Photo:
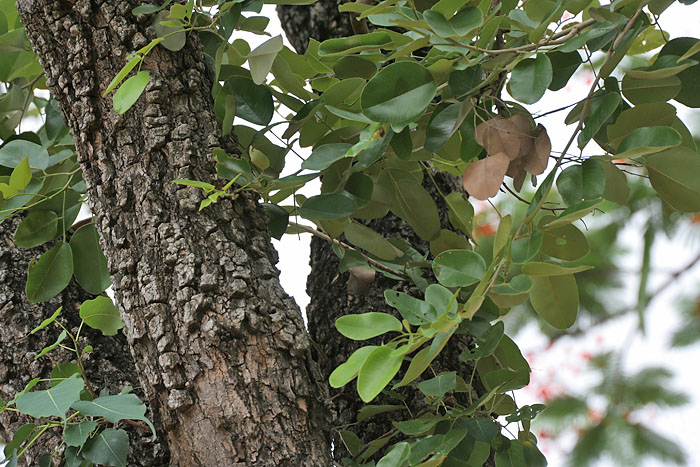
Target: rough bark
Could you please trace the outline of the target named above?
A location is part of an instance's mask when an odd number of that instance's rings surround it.
[[[45,347],[55,342],[60,330],[56,325],[29,336],[30,331],[52,314],[60,306],[64,307],[58,320],[75,334],[81,321],[78,313],[80,305],[84,300],[94,298],[73,282],[58,297],[36,305],[25,300],[24,287],[29,261],[49,249],[45,246],[29,249],[18,249],[12,240],[12,235],[21,218],[17,217],[0,223],[0,324],[0,397],[7,401],[24,388],[33,377],[49,378],[52,368],[58,363],[75,361],[75,355],[65,350],[57,349],[46,356],[35,360],[36,355]],[[83,362],[87,376],[96,392],[106,389],[112,394],[118,394],[125,385],[131,385],[140,397],[142,393],[135,377],[135,366],[130,356],[125,336],[121,333],[112,337],[104,336],[98,331],[85,327],[81,332],[81,345],[92,344],[95,351],[84,356]],[[160,441],[152,442],[150,433],[123,423],[122,427],[129,432],[130,441],[129,465],[154,466],[168,466],[169,456],[166,444]],[[61,431],[54,431],[43,434],[19,461],[19,465],[36,465],[39,455],[52,452],[60,445]],[[10,411],[0,413],[0,436],[8,441],[12,439],[14,432],[25,423],[36,421]],[[151,414],[147,414],[154,422],[158,432],[162,432],[159,422]]]
[[[322,41],[330,38],[345,37],[353,34],[349,15],[338,11],[339,0],[319,0],[313,4],[306,6],[299,6],[281,5],[277,7],[278,16],[287,37],[298,53],[305,53],[310,38]]]
[[[156,46],[141,67],[152,75],[145,92],[134,107],[121,117],[111,109],[111,100],[101,94],[125,62],[125,57],[155,37],[149,16],[134,17],[129,11],[141,2],[132,0],[80,1],[19,0],[18,9],[44,69],[53,95],[57,98],[73,135],[97,225],[139,377],[153,409],[166,429],[172,465],[330,465],[323,396],[316,385],[308,350],[308,340],[298,308],[279,286],[275,252],[269,241],[264,214],[250,195],[223,201],[199,213],[200,192],[171,183],[173,179],[185,178],[216,182],[210,155],[213,148],[222,147],[233,153],[231,142],[220,140],[210,95],[212,76],[196,37],[189,35],[186,47],[175,54]]]

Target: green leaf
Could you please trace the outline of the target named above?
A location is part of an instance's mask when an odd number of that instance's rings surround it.
[[[378,347],[376,346],[366,346],[360,348],[353,352],[351,356],[343,363],[336,368],[331,374],[329,378],[329,382],[332,387],[338,388],[343,386],[355,378],[369,354]]]
[[[480,9],[474,5],[460,10],[453,16],[451,14],[449,19],[445,18],[441,12],[433,10],[427,10],[423,13],[424,17],[428,24],[437,35],[445,38],[463,36],[482,25],[483,15]]]
[[[358,393],[363,401],[367,403],[374,399],[389,383],[398,372],[403,361],[403,353],[397,352],[394,348],[387,346],[380,346],[370,353],[359,371],[357,385]]]
[[[547,57],[549,58],[552,65],[552,71],[553,73],[551,82],[548,87],[549,90],[556,91],[565,87],[571,77],[583,62],[578,51],[574,51],[566,53],[564,52],[555,51],[547,53]]]
[[[357,340],[363,340],[372,338],[390,331],[399,331],[403,328],[401,322],[393,316],[385,313],[373,312],[368,313],[347,315],[341,317],[336,320],[335,325],[339,332],[350,339]]]
[[[181,50],[186,45],[186,32],[180,22],[174,21],[167,21],[170,12],[165,11],[161,11],[156,17],[153,24],[157,37],[162,39],[159,43],[167,49],[174,52]]]
[[[603,195],[605,187],[605,171],[602,165],[595,159],[588,159],[580,165],[571,166],[562,171],[556,182],[557,188],[565,203],[570,206],[580,203],[581,201],[599,198]]]
[[[410,445],[406,442],[399,442],[390,451],[377,462],[376,467],[389,467],[402,466],[406,462],[410,455],[411,451]]]
[[[440,222],[435,202],[428,192],[417,181],[409,179],[404,179],[398,180],[392,179],[394,190],[391,208],[394,213],[406,221],[422,239],[429,241],[433,240],[439,236],[440,232]]]
[[[142,94],[150,78],[150,72],[143,70],[126,80],[115,93],[113,99],[114,110],[121,115],[131,108]]]
[[[392,43],[392,41],[389,35],[384,32],[374,32],[366,34],[358,34],[352,36],[326,40],[320,46],[318,50],[319,55],[324,56],[329,56],[348,55],[356,52],[379,49]]]
[[[405,410],[405,406],[401,405],[366,405],[361,408],[358,412],[357,418],[357,422],[359,423],[370,418],[375,415],[383,413]]]
[[[461,70],[456,70],[450,73],[448,80],[449,89],[453,96],[460,99],[467,97],[483,83],[483,72],[478,65]]]
[[[682,87],[679,93],[675,96],[675,100],[691,108],[700,108],[700,93],[696,92],[700,84],[700,63],[681,71],[677,76],[681,81]],[[659,53],[659,58],[666,55],[691,58],[700,62],[700,52],[695,52],[691,55],[692,51],[697,50],[698,39],[689,37],[682,37],[673,39],[667,43]]]
[[[424,395],[441,398],[448,392],[455,390],[457,385],[456,372],[452,370],[452,372],[443,373],[433,378],[418,383],[417,387]]]
[[[94,299],[84,301],[80,308],[80,316],[90,328],[101,330],[104,336],[109,336],[116,335],[117,331],[126,325],[121,319],[118,310],[109,297],[99,296]]]
[[[574,261],[584,256],[590,251],[590,247],[583,233],[573,225],[569,224],[564,226],[544,230],[541,251],[546,254],[553,257],[569,261]]]
[[[93,223],[89,223],[79,228],[73,235],[70,240],[70,244],[73,254],[74,275],[78,283],[88,292],[92,294],[100,294],[111,285],[108,267],[106,259],[99,244],[99,239],[97,231]]]
[[[255,124],[265,126],[269,124],[272,118],[274,111],[274,105],[272,95],[269,87],[262,85],[257,85],[250,79],[240,76],[235,76],[230,78],[226,82],[226,86],[236,97],[236,116]]]
[[[393,63],[382,70],[368,82],[363,91],[360,99],[362,108],[365,114],[374,121],[398,124],[403,124],[414,120],[422,114],[435,95],[437,86],[429,70],[418,63],[412,61]]]
[[[331,193],[318,195],[308,198],[298,210],[299,215],[309,219],[321,220],[338,219],[345,217],[353,213],[357,208],[357,204],[355,200],[341,193]]]
[[[37,359],[45,355],[53,350],[61,344],[64,339],[68,336],[66,330],[62,330],[61,332],[53,344],[51,344],[43,348],[34,358]]]
[[[578,145],[580,149],[584,148],[590,140],[613,115],[620,105],[622,101],[618,93],[612,92],[596,97],[591,100],[589,112],[584,121],[585,125],[578,137]]]
[[[37,169],[45,170],[49,164],[49,155],[47,150],[41,146],[30,141],[19,139],[14,139],[0,147],[0,166],[8,167],[13,169],[19,165],[26,158],[28,158],[30,167]]]
[[[9,180],[9,186],[16,191],[20,191],[25,189],[29,183],[32,177],[32,173],[29,164],[29,158],[25,157],[14,169],[11,174]]]
[[[96,429],[98,425],[96,421],[84,421],[78,424],[66,426],[64,430],[64,440],[66,445],[79,447],[83,446],[92,432]]]
[[[51,380],[50,382],[50,386],[53,387],[75,374],[80,376],[82,374],[80,367],[76,363],[70,362],[64,362],[56,365],[52,370],[50,376]]]
[[[103,97],[107,96],[113,89],[115,89],[130,72],[134,68],[142,61],[142,57],[138,56],[135,56],[122,68],[112,80],[103,94]]]
[[[381,259],[390,261],[402,255],[402,252],[395,247],[387,240],[382,236],[373,230],[366,226],[355,222],[350,222],[344,231],[347,241]]]
[[[84,381],[79,376],[74,375],[56,386],[47,390],[31,392],[24,394],[17,399],[16,404],[17,409],[22,413],[36,418],[56,416],[63,419],[66,412],[74,402],[79,400],[80,396],[80,392],[84,389]]]
[[[122,394],[118,395],[99,397],[91,401],[77,401],[72,404],[72,408],[78,411],[85,416],[96,417],[103,417],[108,421],[112,423],[117,423],[121,420],[125,419],[143,421],[151,428],[154,440],[156,434],[153,426],[149,419],[145,417],[146,407],[135,394]]]
[[[262,206],[268,219],[268,227],[271,237],[275,238],[279,240],[285,232],[289,221],[289,213],[283,208],[275,204],[269,203],[261,203]]]
[[[53,211],[43,210],[37,210],[29,213],[22,221],[15,232],[13,239],[16,245],[22,248],[31,248],[47,242],[53,239],[57,235],[58,217]]]
[[[581,266],[572,266],[572,267],[550,262],[547,263],[543,262],[531,262],[524,265],[522,268],[522,273],[533,277],[542,276],[553,276],[570,275],[592,269],[594,267],[585,265]]]
[[[345,157],[347,152],[352,146],[351,144],[343,143],[333,143],[320,146],[313,150],[311,154],[301,165],[301,169],[316,170],[323,170],[331,166],[335,162]]]
[[[474,208],[468,201],[464,199],[462,194],[458,192],[452,192],[444,198],[449,210],[448,215],[450,223],[456,228],[469,237],[471,237],[473,228],[472,226],[474,214]]]
[[[16,457],[12,456],[14,451],[16,455],[16,450],[18,450],[24,441],[28,439],[30,435],[34,432],[36,425],[32,423],[28,423],[23,425],[13,433],[12,441],[7,443],[4,447],[4,458],[13,458],[15,461],[13,467],[17,467]],[[4,467],[11,467],[12,462]]]
[[[662,199],[678,210],[684,212],[695,212],[700,211],[700,179],[697,175],[700,170],[700,155],[684,147],[677,147],[646,157],[646,165],[652,187],[656,190]]]
[[[466,250],[449,250],[439,254],[433,262],[433,270],[438,281],[447,287],[464,287],[479,282],[486,273],[486,265],[482,257],[478,254],[472,251]]]
[[[494,238],[493,249],[493,257],[498,256],[505,247],[510,239],[510,234],[512,226],[512,217],[508,213],[506,216],[502,217],[499,223],[498,228],[496,234]]]
[[[268,40],[250,52],[247,57],[253,82],[258,85],[264,83],[268,74],[269,74],[276,56],[282,50],[283,46],[282,36],[278,35]]]
[[[623,139],[617,149],[616,157],[623,158],[628,158],[655,153],[674,146],[681,144],[681,136],[677,131],[670,127],[664,126],[657,126],[655,127],[644,127],[635,129]]]
[[[173,0],[167,0],[162,4],[160,6],[148,3],[148,4],[141,5],[132,9],[132,14],[134,15],[147,14],[157,12],[163,9],[170,4]]]
[[[530,299],[533,307],[538,314],[549,324],[555,328],[563,330],[568,328],[574,324],[576,320],[578,312],[578,289],[574,277],[571,273],[570,275],[544,276],[537,276],[533,277],[533,284],[530,294]]]
[[[544,54],[539,54],[533,59],[525,59],[519,62],[513,70],[508,85],[508,91],[516,100],[528,104],[532,104],[540,100],[552,81],[553,77],[553,69],[549,58]]]
[[[39,326],[38,326],[31,331],[30,334],[33,334],[44,328],[56,320],[57,316],[58,317],[62,310],[62,306],[61,306],[48,318],[42,321]]]
[[[126,467],[127,453],[128,455],[129,439],[128,434],[123,430],[119,430],[110,428],[103,431],[95,436],[86,443],[82,451],[83,457],[91,462],[102,465],[122,467]]]
[[[632,103],[636,105],[658,102],[665,102],[675,97],[681,91],[681,80],[676,76],[671,76],[667,78],[651,80],[647,79],[634,79],[626,74],[622,81],[622,92],[627,99]]]
[[[437,316],[437,312],[431,304],[411,296],[403,292],[399,292],[391,290],[386,290],[384,294],[386,300],[389,305],[397,309],[403,318],[407,320],[412,325],[417,326],[428,322],[432,322]]]
[[[42,302],[54,297],[64,289],[68,284],[73,274],[73,258],[71,248],[66,242],[59,242],[52,248],[43,254],[37,262],[32,261],[29,266],[26,288],[27,299],[33,303]]]
[[[207,193],[214,190],[216,187],[212,184],[200,181],[195,180],[181,179],[176,179],[172,182],[177,184],[199,188],[203,190]]]
[[[541,230],[535,230],[527,237],[520,238],[511,242],[511,259],[517,263],[525,263],[530,260],[540,251],[543,235]]]

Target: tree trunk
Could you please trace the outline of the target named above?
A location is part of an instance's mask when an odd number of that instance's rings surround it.
[[[29,336],[31,330],[54,313],[59,306],[64,307],[58,318],[65,327],[75,333],[81,321],[78,313],[80,305],[84,300],[94,298],[73,282],[58,296],[46,302],[34,305],[26,300],[24,290],[28,263],[49,248],[20,249],[13,244],[12,235],[22,216],[18,217],[0,223],[0,331],[0,396],[6,402],[22,390],[31,379],[37,377],[48,379],[55,364],[74,360],[75,355],[65,350],[57,349],[46,356],[34,359],[40,351],[55,341],[59,333],[58,326],[51,326]],[[112,394],[118,394],[125,385],[131,385],[139,396],[143,395],[135,378],[135,368],[129,352],[125,336],[121,334],[111,337],[103,336],[101,332],[84,327],[81,332],[81,343],[93,345],[95,351],[84,356],[83,361],[89,380],[96,385],[95,390],[107,389]],[[166,444],[160,440],[152,443],[150,430],[144,431],[129,425],[123,425],[131,437],[128,465],[155,466],[168,466],[169,455]],[[36,465],[39,455],[52,452],[60,443],[61,432],[47,432],[38,439],[34,445],[20,461],[19,465]],[[18,416],[16,412],[6,411],[0,413],[0,434],[8,443],[18,428],[31,421],[28,417]],[[159,422],[152,414],[148,414],[154,422],[158,432],[162,433]]]
[[[155,36],[150,16],[133,17],[130,10],[141,2],[131,0],[79,1],[19,0],[18,10],[73,135],[111,275],[135,364],[151,408],[164,425],[171,452],[171,465],[331,465],[324,397],[308,353],[309,343],[298,308],[279,286],[275,252],[269,240],[265,216],[252,197],[244,194],[235,200],[225,199],[199,213],[199,190],[171,183],[173,179],[188,178],[216,183],[210,152],[218,146],[235,153],[233,142],[220,139],[210,94],[213,79],[196,37],[190,34],[186,47],[175,54],[156,46],[142,65],[151,75],[146,91],[133,108],[121,116],[112,111],[111,100],[101,95],[123,65],[128,54],[146,45]]]
[[[390,289],[402,291],[420,298],[421,292],[412,284],[389,279],[378,273],[375,281],[364,294],[354,295],[348,292],[349,273],[339,274],[337,257],[328,243],[318,238],[313,238],[311,242],[311,272],[307,281],[307,292],[311,300],[307,310],[310,336],[322,351],[319,360],[325,379],[358,348],[366,344],[344,338],[335,330],[334,321],[343,315],[375,311],[400,315],[385,302],[384,291]],[[305,52],[310,37],[320,41],[338,37],[346,37],[354,34],[349,14],[338,13],[338,2],[334,0],[321,0],[310,6],[278,6],[277,10],[282,26],[298,53]],[[433,368],[439,371],[457,370],[459,375],[468,379],[473,369],[472,365],[463,363],[459,358],[461,352],[471,347],[471,337],[466,335],[454,335],[433,364]],[[415,248],[425,254],[429,253],[429,244],[423,240],[401,219],[390,213],[383,218],[369,221],[366,225],[387,238],[396,237],[404,238]],[[334,417],[340,427],[355,424],[358,410],[366,405],[359,397],[352,383],[335,392],[333,399]],[[436,202],[441,220],[442,228],[451,229],[447,214],[447,207],[439,193],[463,192],[461,181],[443,171],[433,170],[433,178],[439,186],[439,192],[427,175],[423,184]],[[379,415],[353,426],[352,430],[365,442],[369,442],[391,431],[398,414],[394,412],[384,416]],[[415,415],[427,407],[421,392],[404,389],[401,393],[410,412]],[[338,459],[347,453],[338,435],[334,438],[335,454]],[[398,400],[381,396],[374,404],[397,404]],[[486,392],[477,377],[475,381],[477,397]]]

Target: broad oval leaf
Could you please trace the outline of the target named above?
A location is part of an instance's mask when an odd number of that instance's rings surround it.
[[[80,394],[84,387],[84,380],[77,375],[74,375],[57,385],[47,390],[24,393],[17,399],[16,404],[17,409],[22,413],[37,418],[54,416],[64,418],[66,412],[75,401],[79,400]]]
[[[344,231],[345,236],[349,243],[365,250],[381,259],[389,261],[401,256],[401,252],[382,236],[367,226],[354,222],[350,222]]]
[[[363,340],[372,338],[390,331],[400,331],[402,327],[401,322],[393,316],[385,313],[373,312],[368,313],[347,315],[341,317],[336,320],[335,325],[339,332],[350,339],[357,340]]]
[[[24,220],[20,224],[15,232],[13,239],[16,245],[23,248],[31,248],[42,244],[54,238],[57,232],[58,216],[53,211],[43,210],[31,211]]]
[[[301,165],[301,169],[316,170],[323,170],[329,167],[336,161],[345,157],[347,152],[352,146],[351,144],[343,143],[332,143],[330,144],[325,144],[314,149],[311,154]]]
[[[97,434],[86,443],[81,452],[83,457],[94,464],[120,467],[126,467],[129,444],[129,437],[125,430],[109,428]]]
[[[242,76],[233,76],[226,81],[226,86],[229,91],[235,95],[235,115],[254,124],[265,126],[269,124],[272,118],[274,111],[274,104],[270,88],[264,85],[257,85],[252,80]]]
[[[700,155],[684,147],[677,147],[646,157],[646,165],[652,187],[656,190],[662,199],[678,210],[684,212],[695,212],[700,211],[700,162]]]
[[[539,276],[533,277],[533,285],[530,291],[530,299],[534,309],[548,324],[558,329],[567,329],[575,323],[578,311],[578,291],[574,275],[551,276]]]
[[[520,238],[511,242],[511,259],[517,263],[525,263],[531,259],[540,251],[543,235],[541,230],[535,230],[527,237]]]
[[[336,368],[331,374],[329,378],[329,382],[332,387],[338,388],[343,386],[355,378],[355,377],[364,363],[367,357],[374,349],[378,348],[378,346],[366,346],[358,349],[343,363]]]
[[[299,214],[304,217],[310,219],[322,220],[339,219],[347,216],[353,213],[358,206],[355,200],[341,193],[330,193],[318,195],[308,198],[298,210]]]
[[[605,175],[605,170],[601,164],[596,159],[588,159],[580,165],[571,166],[562,171],[558,177],[556,183],[559,193],[566,204],[570,206],[575,205],[585,200],[600,198],[604,194],[606,178]]]
[[[94,329],[99,329],[106,336],[111,336],[116,334],[118,330],[124,327],[125,323],[121,320],[120,315],[118,310],[109,297],[99,296],[94,299],[84,301],[80,308],[80,318],[89,326]]]
[[[363,401],[367,403],[374,399],[391,381],[398,372],[403,361],[404,353],[397,352],[394,348],[386,346],[382,346],[373,350],[369,355],[362,366],[359,371],[357,385],[358,393]]]
[[[486,272],[486,265],[482,257],[478,254],[472,251],[466,250],[448,250],[439,254],[433,262],[433,270],[438,281],[447,287],[464,287],[480,281]]]
[[[30,302],[35,303],[45,301],[55,296],[63,290],[68,284],[73,274],[73,258],[71,248],[68,243],[60,242],[43,254],[37,262],[30,263],[29,268],[26,287],[26,292],[27,298]]]
[[[624,138],[618,147],[616,157],[621,158],[628,158],[655,153],[674,146],[678,146],[681,142],[681,136],[677,131],[670,127],[666,126],[658,126],[654,127],[647,127],[637,128]]]
[[[546,254],[553,257],[569,261],[574,261],[584,256],[590,251],[590,247],[583,233],[572,224],[550,229],[543,230],[543,239],[541,251]]]
[[[540,100],[552,81],[553,75],[553,69],[549,58],[544,54],[538,54],[535,58],[529,59],[525,59],[518,63],[513,70],[508,85],[509,93],[518,101],[528,104],[533,104]]]
[[[103,417],[108,421],[112,423],[117,423],[121,420],[125,419],[142,421],[147,424],[152,431],[153,439],[155,439],[155,429],[151,422],[145,415],[146,411],[146,407],[135,394],[121,394],[117,395],[99,397],[91,401],[78,401],[73,403],[72,408],[79,411],[85,416],[98,417]]]
[[[30,141],[22,139],[15,139],[4,144],[0,149],[0,165],[5,167],[14,168],[18,166],[25,158],[28,158],[30,167],[37,169],[45,170],[48,166],[50,157],[47,150],[43,147]]]
[[[435,95],[437,86],[429,70],[416,62],[397,62],[386,67],[370,80],[365,87],[361,96],[361,105],[365,114],[374,121],[400,124],[410,122],[422,114]]]
[[[468,165],[463,175],[463,185],[469,194],[475,198],[481,200],[485,200],[497,194],[510,164],[510,159],[506,153],[499,153],[497,154],[488,156],[481,160],[474,161]]]
[[[145,89],[150,77],[150,72],[143,70],[133,76],[127,79],[114,94],[113,101],[114,110],[119,114],[123,114],[133,106]]]
[[[79,228],[71,237],[70,244],[73,253],[74,273],[77,282],[88,292],[96,295],[101,293],[111,285],[108,267],[106,259],[99,244],[99,239],[97,231],[93,223],[90,223]]]

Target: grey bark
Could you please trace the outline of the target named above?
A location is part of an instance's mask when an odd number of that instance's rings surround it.
[[[28,249],[17,248],[12,240],[12,235],[21,218],[17,217],[0,223],[0,324],[0,397],[6,402],[23,389],[33,377],[49,378],[52,369],[56,364],[75,360],[75,355],[60,348],[39,359],[34,358],[43,349],[54,342],[61,330],[55,325],[29,336],[31,330],[51,315],[60,306],[64,308],[58,318],[64,326],[75,333],[80,324],[79,307],[84,300],[94,298],[73,282],[58,296],[46,302],[34,305],[26,300],[24,290],[28,265],[31,260],[47,250],[47,246]],[[120,333],[114,337],[103,336],[101,332],[84,327],[81,332],[81,345],[93,344],[94,352],[85,355],[83,362],[87,376],[96,392],[106,389],[112,394],[118,394],[126,384],[134,387],[136,395],[143,396],[135,375],[134,363],[130,356],[125,336]],[[121,424],[129,432],[130,442],[129,465],[155,466],[168,466],[169,456],[166,444],[160,441],[152,442],[150,432],[129,425]],[[34,466],[40,455],[53,452],[60,444],[61,431],[54,431],[43,434],[20,461],[19,465]],[[15,433],[23,424],[36,421],[10,411],[0,412],[0,436],[9,442]],[[147,414],[160,432],[160,423],[151,414]],[[43,382],[37,388],[45,389]]]
[[[134,107],[121,117],[111,109],[111,98],[102,98],[103,91],[125,62],[125,57],[155,37],[149,16],[134,17],[129,11],[141,2],[133,0],[20,0],[17,7],[44,69],[53,94],[58,100],[72,133],[115,290],[137,371],[153,412],[162,420],[171,453],[171,465],[286,465],[331,466],[324,397],[309,357],[309,343],[298,308],[279,286],[275,252],[270,244],[265,215],[252,197],[244,194],[234,200],[226,199],[198,213],[199,191],[171,183],[173,179],[186,178],[217,183],[210,155],[215,146],[235,153],[233,142],[220,139],[210,94],[212,75],[196,37],[189,35],[186,47],[174,54],[158,46],[149,54],[142,68],[152,74],[145,92]]]

